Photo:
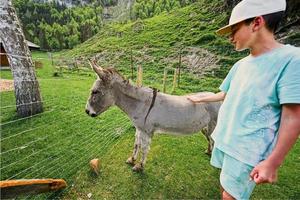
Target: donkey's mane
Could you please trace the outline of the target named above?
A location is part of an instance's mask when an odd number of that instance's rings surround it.
[[[106,68],[103,70],[107,73],[112,74],[110,75],[114,76],[114,74],[117,79],[119,78],[122,79],[117,82],[119,82],[120,81],[126,88],[126,94],[131,97],[134,98],[136,98],[136,93],[139,91],[147,92],[148,93],[150,92],[152,95],[153,88],[145,87],[146,86],[140,87],[136,86],[130,83],[130,81],[123,76],[118,70],[112,67],[108,68]],[[130,89],[126,87],[128,87],[132,88]],[[130,95],[133,94],[135,95]]]
[[[122,89],[126,95],[131,97],[132,98],[136,99],[137,98],[136,96],[139,91],[145,94],[144,92],[146,92],[152,94],[153,89],[152,89],[148,87],[139,87],[134,85],[130,83],[130,81],[123,76],[117,69],[110,67],[112,68],[107,68],[103,70],[105,71],[113,76],[115,76],[118,80],[119,78],[118,82],[119,82],[126,87]],[[138,98],[140,98],[139,96]]]

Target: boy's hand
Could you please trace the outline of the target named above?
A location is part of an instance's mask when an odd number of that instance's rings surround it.
[[[268,162],[268,160],[264,160],[254,167],[250,174],[250,178],[257,184],[266,183],[273,183],[277,181],[277,167],[276,167],[271,163]]]
[[[201,102],[199,98],[193,96],[189,96],[186,98],[194,103],[200,103]]]
[[[250,174],[250,176],[257,184],[262,183],[274,183],[277,179],[277,171],[284,159],[288,152],[296,142],[299,136],[300,130],[300,104],[284,104],[282,107],[281,119],[280,123],[278,140],[272,152],[267,159],[261,162],[256,166],[254,168]]]

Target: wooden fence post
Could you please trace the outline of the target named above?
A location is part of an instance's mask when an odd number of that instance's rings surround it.
[[[137,79],[136,84],[138,87],[142,86],[143,78],[143,72],[142,67],[140,64],[138,67]]]
[[[176,87],[177,81],[176,81],[178,73],[178,69],[177,67],[174,71],[173,84],[172,92],[174,92]]]
[[[79,68],[77,63],[77,59],[75,57],[73,60],[74,64],[73,62],[74,70],[76,70],[78,74],[79,72]]]
[[[163,93],[166,93],[166,86],[167,72],[167,68],[164,68],[164,72],[163,81]]]
[[[131,48],[130,62],[131,60],[131,77],[132,81],[134,77],[134,73],[133,62],[133,53]]]
[[[51,52],[47,52],[48,54],[48,58],[50,58],[52,67],[54,66],[53,57]]]
[[[177,85],[178,83],[178,87],[180,87],[180,83],[181,69],[181,64],[182,60],[181,62],[182,56],[182,49],[180,48],[179,58],[178,69],[178,81]]]

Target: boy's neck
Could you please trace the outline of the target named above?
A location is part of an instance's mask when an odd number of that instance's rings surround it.
[[[256,57],[263,54],[268,52],[272,50],[283,46],[284,45],[280,43],[275,40],[273,33],[266,33],[257,36],[255,41],[251,48],[250,49],[250,54],[255,57]]]

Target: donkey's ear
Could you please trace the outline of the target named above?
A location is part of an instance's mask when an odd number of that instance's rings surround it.
[[[95,60],[92,61],[90,60],[88,61],[91,67],[96,73],[100,78],[104,76],[105,74],[103,70],[103,68],[102,68],[97,65]]]

